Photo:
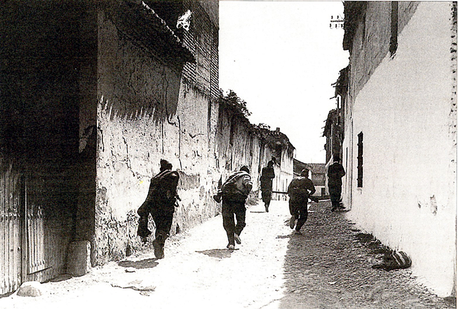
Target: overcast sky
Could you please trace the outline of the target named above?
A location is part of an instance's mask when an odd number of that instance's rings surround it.
[[[220,88],[235,91],[240,98],[247,102],[247,107],[252,114],[249,119],[252,124],[265,123],[273,130],[277,127],[289,137],[290,141],[296,149],[296,159],[306,163],[325,163],[324,137],[322,137],[324,122],[330,110],[336,107],[336,99],[329,99],[334,96],[334,88],[330,85],[336,81],[340,70],[348,65],[348,53],[342,49],[343,29],[330,29],[330,20],[332,15],[344,15],[342,2],[324,1],[320,2],[304,1],[235,1],[223,0],[219,2],[220,10],[219,56],[220,60],[219,74]]]

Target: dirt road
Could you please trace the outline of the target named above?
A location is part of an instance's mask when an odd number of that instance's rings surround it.
[[[37,297],[20,297],[14,294],[0,300],[0,308],[94,308],[100,306],[104,308],[208,308],[408,308],[456,308],[455,300],[439,298],[430,293],[413,279],[409,269],[388,272],[371,268],[375,261],[375,257],[370,248],[356,236],[362,234],[345,217],[345,213],[330,212],[330,204],[326,201],[312,204],[308,220],[302,230],[303,235],[294,235],[288,225],[289,214],[287,202],[272,202],[269,214],[261,204],[250,207],[247,212],[247,226],[241,235],[242,243],[234,252],[226,249],[227,242],[220,215],[193,229],[170,238],[167,242],[164,260],[155,260],[153,253],[132,255],[126,260],[96,268],[85,276],[70,278],[63,276],[57,280],[40,285],[44,295]]]

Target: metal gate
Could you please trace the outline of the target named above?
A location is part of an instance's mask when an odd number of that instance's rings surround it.
[[[14,171],[11,165],[0,174],[0,293],[3,294],[14,291],[19,287],[22,281],[22,235],[21,231],[23,226],[21,218],[21,212],[24,208],[20,206],[23,202],[22,190],[23,182],[20,173]]]
[[[36,273],[46,268],[44,250],[45,246],[44,241],[44,218],[42,208],[34,204],[27,195],[27,184],[24,177],[10,165],[9,167],[0,174],[0,294],[5,294],[10,292],[14,292],[29,275]]]
[[[25,193],[25,205],[27,217],[27,256],[27,275],[33,274],[46,268],[45,258],[44,229],[44,219],[42,207],[35,205],[29,196],[27,189],[27,184],[26,182]]]

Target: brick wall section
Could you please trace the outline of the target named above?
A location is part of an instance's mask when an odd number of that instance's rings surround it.
[[[219,92],[218,83],[218,26],[212,21],[204,7],[201,6],[200,2],[192,1],[186,1],[185,6],[189,8],[193,13],[190,31],[184,33],[184,44],[193,54],[196,58],[196,63],[187,63],[183,70],[183,74],[185,82],[189,83],[205,95],[209,95],[214,101],[218,96]],[[207,1],[208,10],[214,2],[213,9],[218,11],[218,2],[216,5],[214,1]]]

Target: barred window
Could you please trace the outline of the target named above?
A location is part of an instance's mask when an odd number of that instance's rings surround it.
[[[360,132],[358,135],[358,142],[357,147],[358,145],[357,168],[357,187],[363,187],[363,132]]]
[[[392,3],[391,1],[391,34],[389,52],[390,50],[391,57],[394,57],[395,54],[398,46],[398,3],[397,1],[393,1]]]

